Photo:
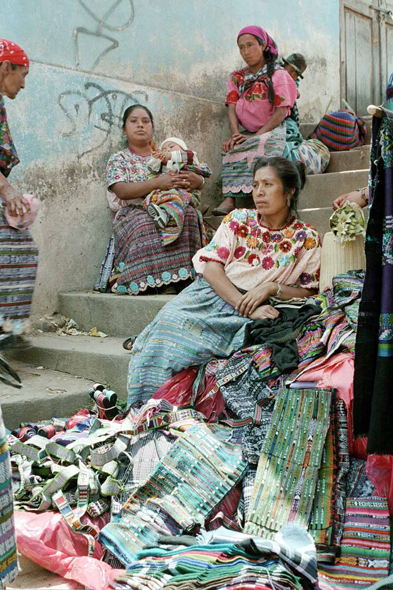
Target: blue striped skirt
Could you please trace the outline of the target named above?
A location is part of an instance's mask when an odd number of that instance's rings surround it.
[[[137,338],[133,347],[128,376],[128,405],[148,401],[163,383],[182,370],[191,366],[198,366],[215,357],[226,358],[243,346],[245,327],[252,320],[240,316],[231,305],[227,303],[219,296],[205,279],[199,278],[163,307],[154,319]]]
[[[29,331],[30,325],[30,315],[38,262],[38,250],[29,230],[18,230],[11,227],[10,228],[0,208],[0,327],[6,332],[13,332],[18,335]]]

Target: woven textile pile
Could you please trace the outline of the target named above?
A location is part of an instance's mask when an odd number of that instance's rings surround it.
[[[272,344],[253,344],[224,360],[213,360],[205,366],[185,370],[168,381],[136,414],[121,413],[113,393],[97,392],[92,396],[97,406],[92,410],[82,410],[68,421],[53,420],[45,426],[24,425],[9,436],[17,508],[31,513],[59,511],[74,535],[86,539],[86,555],[95,556],[97,547],[103,549],[105,563],[122,571],[113,582],[114,588],[175,589],[229,588],[296,589],[364,588],[388,575],[390,559],[390,526],[387,499],[379,495],[366,475],[366,461],[354,458],[356,443],[352,438],[352,410],[351,383],[358,308],[364,273],[355,271],[335,277],[333,287],[314,299],[317,312],[288,338],[289,353],[298,352],[297,369],[284,374],[276,363],[278,357]]]

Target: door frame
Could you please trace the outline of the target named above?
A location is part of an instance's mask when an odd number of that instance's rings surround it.
[[[346,9],[371,19],[372,25],[372,44],[373,76],[372,81],[373,87],[372,98],[372,102],[380,104],[382,93],[382,60],[381,49],[383,46],[381,36],[380,16],[382,12],[378,11],[378,8],[382,8],[381,4],[385,4],[385,0],[340,0],[340,13],[339,17],[340,37],[340,109],[343,105],[342,101],[345,97],[346,85],[346,60],[345,62],[346,51],[345,9]]]

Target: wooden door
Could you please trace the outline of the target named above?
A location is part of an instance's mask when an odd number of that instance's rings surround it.
[[[382,10],[378,10],[380,23],[381,35],[381,102],[383,102],[385,98],[385,92],[388,80],[393,72],[393,1],[385,1]]]
[[[381,63],[380,13],[377,9],[379,0],[341,0],[340,11],[341,44],[340,48],[341,58],[341,96],[355,111],[359,116],[366,115],[368,104],[380,104],[381,100]]]

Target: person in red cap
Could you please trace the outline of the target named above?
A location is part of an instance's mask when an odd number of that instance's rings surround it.
[[[15,188],[10,184],[8,178],[13,167],[20,163],[7,120],[5,104],[5,97],[12,100],[16,98],[20,90],[24,89],[26,77],[29,71],[29,60],[24,50],[14,42],[4,39],[0,39],[0,285],[0,333],[14,333],[17,348],[26,347],[30,345],[24,334],[28,333],[30,323],[29,319],[38,261],[38,251],[28,229],[16,229],[7,222],[6,215],[11,219],[19,215],[23,217],[30,211],[29,201]]]
[[[38,253],[28,230],[16,230],[8,224],[4,212],[4,208],[8,209],[9,216],[15,217],[29,210],[29,204],[23,196],[9,184],[7,179],[12,169],[19,161],[8,125],[4,97],[14,100],[19,92],[25,85],[25,79],[29,69],[29,60],[25,52],[16,43],[0,38],[0,286],[0,333],[12,333],[23,342],[23,333],[26,329],[29,317],[38,257]],[[0,407],[0,445],[3,450],[0,459],[0,485],[3,502],[0,507],[0,534],[2,541],[0,548],[0,588],[6,587],[15,580],[18,570],[16,541],[13,520],[13,500],[11,478],[11,470],[5,429]]]

